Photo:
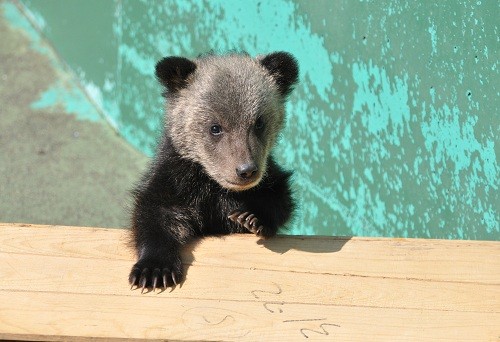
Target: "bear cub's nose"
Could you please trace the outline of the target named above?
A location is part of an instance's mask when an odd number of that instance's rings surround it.
[[[243,164],[241,165],[236,168],[236,172],[239,177],[245,180],[251,179],[251,178],[255,176],[258,170],[256,165],[252,162],[253,163],[249,163]]]

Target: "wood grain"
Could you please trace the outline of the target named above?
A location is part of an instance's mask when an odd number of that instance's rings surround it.
[[[171,291],[141,293],[128,289],[127,276],[134,259],[132,251],[126,247],[127,232],[122,230],[76,227],[0,224],[0,339],[48,340],[129,339],[288,341],[303,340],[401,340],[498,341],[500,337],[500,242],[364,238],[279,237],[263,243],[254,236],[242,235],[204,239],[186,248],[183,256],[187,273],[185,283]]]

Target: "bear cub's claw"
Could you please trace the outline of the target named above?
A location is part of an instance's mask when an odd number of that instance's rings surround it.
[[[174,287],[179,284],[179,283],[182,278],[182,266],[181,261],[172,263],[170,267],[166,267],[168,263],[162,260],[146,259],[140,259],[133,267],[129,276],[129,283],[131,286],[131,290],[135,288],[141,288],[141,293],[150,288],[154,292],[157,288],[161,291],[165,290],[168,287]]]
[[[253,214],[247,211],[235,210],[228,215],[228,218],[232,221],[239,224],[245,228],[252,233],[256,234],[257,236],[261,236],[264,229],[264,226],[260,224],[259,219]]]

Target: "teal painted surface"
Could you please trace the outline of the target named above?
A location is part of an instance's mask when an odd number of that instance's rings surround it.
[[[42,109],[54,107],[54,105],[61,106],[64,111],[75,115],[77,119],[93,121],[99,121],[103,119],[95,107],[89,100],[84,92],[79,88],[74,86],[55,81],[57,82],[44,92],[41,95],[39,99],[31,104],[31,109]]]
[[[153,73],[155,61],[165,55],[195,56],[206,51],[244,50],[254,55],[280,50],[291,51],[301,64],[300,84],[290,99],[287,126],[276,150],[277,157],[288,167],[296,170],[295,182],[300,209],[291,231],[295,234],[310,234],[485,239],[500,239],[500,210],[498,161],[500,128],[499,26],[500,6],[497,1],[442,1],[438,2],[360,1],[211,1],[193,0],[152,2],[148,1],[47,1],[25,0],[25,4],[61,55],[78,74],[87,90],[125,138],[148,155],[152,153],[162,120],[162,100]]]
[[[69,80],[59,77],[55,83],[50,88],[43,92],[38,100],[32,103],[32,109],[60,108],[69,113],[74,114],[77,119],[95,121],[103,120],[102,116],[96,108],[89,100],[88,94],[78,86],[76,80]],[[2,2],[0,6],[2,13],[12,26],[14,28],[22,30],[30,39],[32,49],[45,55],[53,56],[53,51],[49,50],[43,42],[43,38],[17,6],[10,2]],[[65,67],[55,58],[48,58],[54,65],[55,70],[59,70]]]

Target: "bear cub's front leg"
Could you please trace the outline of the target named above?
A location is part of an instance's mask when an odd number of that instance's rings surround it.
[[[167,196],[157,191],[158,184],[164,180],[158,177],[153,177],[149,182],[155,186],[141,188],[136,191],[136,205],[132,219],[132,227],[133,239],[137,254],[138,260],[133,267],[129,275],[129,282],[132,287],[142,288],[142,292],[147,288],[160,289],[178,285],[183,279],[183,268],[180,253],[181,248],[193,238],[195,225],[198,219],[198,214],[189,208],[169,205],[164,202]]]

